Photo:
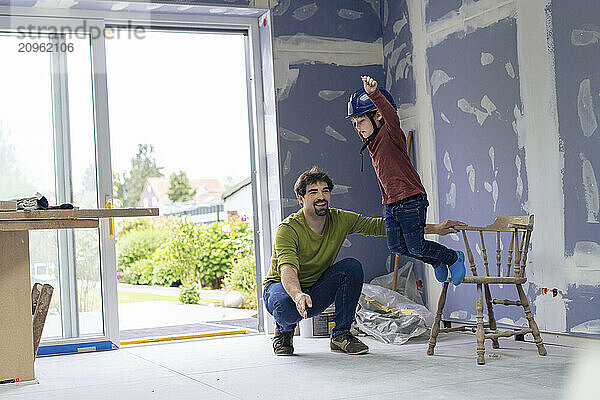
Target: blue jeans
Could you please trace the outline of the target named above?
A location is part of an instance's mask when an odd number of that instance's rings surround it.
[[[346,258],[331,265],[311,287],[302,287],[302,291],[310,296],[312,301],[312,307],[307,309],[307,317],[313,317],[321,313],[335,301],[335,326],[331,335],[335,336],[349,329],[354,319],[357,305],[361,292],[364,276],[361,263],[357,260],[352,258]],[[263,294],[264,303],[269,313],[272,314],[280,331],[291,331],[302,318],[298,312],[295,303],[285,290],[281,282],[271,282],[265,288]]]
[[[456,252],[436,242],[424,240],[424,230],[426,223],[426,212],[429,204],[426,194],[417,194],[390,204],[385,206],[385,218],[388,248],[393,253],[415,258],[429,264],[434,265],[439,262],[448,265],[452,265],[457,259]]]

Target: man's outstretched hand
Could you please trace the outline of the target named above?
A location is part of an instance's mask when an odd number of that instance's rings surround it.
[[[311,298],[308,294],[300,292],[302,293],[298,293],[294,298],[294,301],[296,305],[296,307],[299,313],[303,318],[307,318],[307,308],[311,308],[312,306],[312,300]]]
[[[457,226],[467,226],[467,224],[463,222],[459,221],[451,220],[447,220],[443,222],[437,224],[433,224],[426,226],[429,228],[426,233],[431,234],[435,234],[443,236],[452,233],[457,233],[458,231],[454,228]]]

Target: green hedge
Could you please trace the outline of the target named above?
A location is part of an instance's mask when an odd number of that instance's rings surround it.
[[[255,257],[252,255],[246,255],[246,256],[236,261],[224,280],[227,291],[236,290],[240,292],[244,297],[244,308],[252,309],[256,309],[257,305],[256,278],[256,268]]]
[[[222,286],[223,280],[237,260],[253,255],[253,234],[251,225],[235,217],[225,222],[217,222],[207,225],[195,224],[182,218],[172,217],[159,224],[153,223],[137,223],[127,227],[127,233],[118,239],[118,272],[123,276],[119,279],[128,283],[168,285],[169,286],[181,283],[188,285],[198,283],[203,287],[218,289]]]

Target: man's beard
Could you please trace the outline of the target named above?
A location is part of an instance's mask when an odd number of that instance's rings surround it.
[[[313,207],[316,215],[319,216],[323,216],[327,215],[328,209],[328,202],[325,202],[325,205],[318,208],[317,207],[315,203],[313,203]]]

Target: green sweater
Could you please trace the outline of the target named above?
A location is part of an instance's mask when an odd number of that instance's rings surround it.
[[[365,217],[354,212],[331,208],[328,212],[323,232],[319,235],[312,230],[307,224],[302,210],[291,215],[281,222],[277,229],[270,269],[262,284],[281,281],[281,274],[280,269],[281,265],[288,264],[297,270],[300,285],[304,287],[310,287],[319,279],[323,272],[333,264],[344,241],[349,234],[361,234],[367,236],[385,236],[386,232],[384,219],[380,218]]]

